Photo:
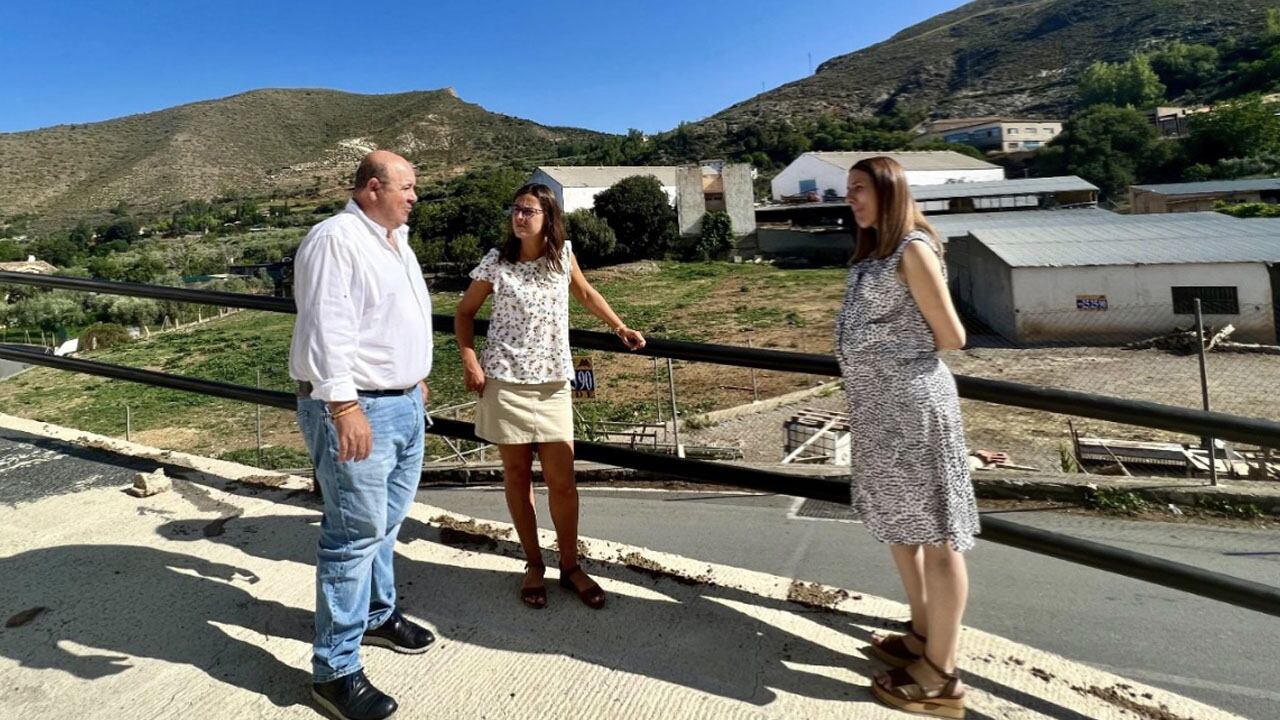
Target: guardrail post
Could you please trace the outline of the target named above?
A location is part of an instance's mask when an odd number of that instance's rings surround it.
[[[1196,296],[1194,303],[1200,376],[1203,409],[1210,412],[1210,403],[1207,376],[1206,351],[1205,347],[1206,341],[1203,323],[1201,299]],[[1212,437],[1205,437],[1201,440],[1207,447],[1209,454],[1210,486],[1218,485],[1216,461],[1216,440]]]

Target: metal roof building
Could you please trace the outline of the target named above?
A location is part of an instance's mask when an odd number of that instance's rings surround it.
[[[1086,343],[1124,342],[1167,332],[1189,323],[1195,298],[1200,298],[1211,324],[1234,324],[1237,339],[1275,344],[1280,303],[1280,219],[1242,220],[1216,213],[1123,216],[1091,211],[1063,211],[1020,222],[1013,218],[969,225],[966,236],[951,235],[946,252],[950,284],[955,300],[1005,337],[1018,342],[1072,341]],[[1028,213],[1000,213],[1006,217]]]
[[[1262,178],[1163,184],[1139,185],[1131,186],[1129,192],[1131,212],[1138,214],[1161,213],[1171,213],[1213,209],[1217,202],[1239,203],[1248,202],[1280,203],[1280,178]]]

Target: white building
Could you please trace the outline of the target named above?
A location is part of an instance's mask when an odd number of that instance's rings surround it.
[[[1040,224],[974,227],[965,239],[952,236],[946,250],[956,300],[999,334],[1016,342],[1124,342],[1161,334],[1194,324],[1194,299],[1200,298],[1206,324],[1217,327],[1230,323],[1237,329],[1232,339],[1272,344],[1277,342],[1276,308],[1280,301],[1280,221],[1250,222],[1210,213],[1177,216],[1177,220],[1154,220],[1120,215],[1109,221],[1101,213],[1078,225],[1068,217],[1080,211],[1062,211],[1058,223],[1042,216]]]
[[[678,194],[678,172],[681,168],[674,166],[539,166],[529,178],[529,183],[543,183],[554,191],[558,202],[566,214],[576,210],[593,208],[595,196],[627,177],[651,175],[658,179],[672,206],[676,205]]]
[[[772,197],[779,202],[783,197],[814,191],[821,196],[845,197],[849,169],[861,159],[879,156],[888,156],[898,161],[905,170],[911,186],[934,185],[947,183],[996,181],[1006,179],[1002,167],[952,151],[915,151],[911,152],[808,152],[801,155],[776,176],[771,183]]]

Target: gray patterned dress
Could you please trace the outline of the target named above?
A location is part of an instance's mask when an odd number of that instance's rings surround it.
[[[852,455],[852,502],[855,511],[877,541],[892,544],[947,544],[962,552],[972,548],[979,527],[956,388],[952,374],[937,355],[934,335],[896,269],[907,246],[915,240],[934,248],[927,234],[917,231],[906,236],[892,255],[882,260],[872,258],[853,264],[848,277],[846,294],[835,324],[835,346],[850,412]]]

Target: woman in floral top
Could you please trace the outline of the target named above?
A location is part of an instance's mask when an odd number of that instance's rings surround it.
[[[511,227],[503,247],[490,250],[469,276],[473,279],[456,310],[455,330],[462,357],[465,387],[481,394],[476,407],[476,435],[497,445],[503,462],[506,502],[528,561],[519,595],[532,608],[545,607],[544,565],[538,539],[532,487],[532,462],[535,451],[540,459],[560,554],[560,583],[592,608],[599,609],[606,599],[603,590],[579,567],[577,553],[579,501],[574,476],[573,422],[569,381],[574,376],[568,336],[568,298],[570,293],[616,333],[629,350],[641,349],[646,343],[640,332],[627,328],[582,273],[566,237],[561,210],[551,189],[541,184],[529,184],[517,190],[511,210]],[[485,350],[479,359],[474,349],[474,317],[490,294],[494,297]]]

